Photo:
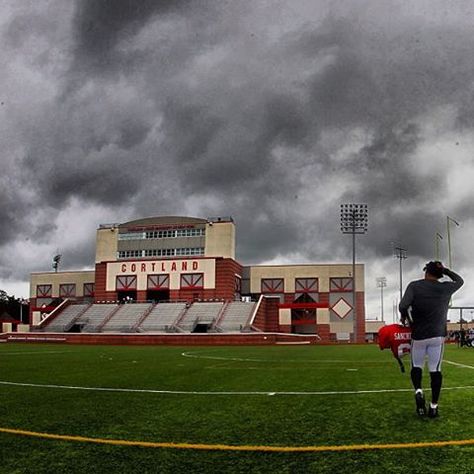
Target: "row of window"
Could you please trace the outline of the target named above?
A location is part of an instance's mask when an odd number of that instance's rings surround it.
[[[202,247],[197,247],[193,248],[182,248],[160,249],[135,250],[131,250],[119,251],[117,254],[119,259],[129,258],[152,257],[175,256],[203,256],[205,249]]]
[[[205,228],[192,228],[190,229],[185,229],[163,230],[156,231],[136,232],[122,233],[118,235],[118,240],[132,240],[155,239],[169,238],[190,237],[200,237],[205,236]]]
[[[59,284],[59,297],[63,298],[72,297],[76,297],[76,284],[72,283],[66,284]],[[47,284],[45,285],[37,285],[37,289],[36,294],[38,298],[45,298],[52,297],[52,284]],[[94,283],[84,283],[83,288],[83,296],[86,297],[94,296]]]
[[[319,283],[318,278],[295,278],[295,293],[318,293],[319,289]],[[284,279],[282,278],[261,279],[261,293],[284,293]],[[351,292],[353,289],[353,278],[330,278],[330,292]]]
[[[317,278],[297,278],[295,281],[295,292],[296,296],[309,295],[316,301],[319,289],[319,283]],[[261,279],[261,293],[266,294],[284,294],[284,278]],[[330,278],[330,292],[352,292],[352,278]],[[203,277],[203,273],[195,273],[193,274],[181,274],[181,288],[195,288],[202,287]],[[159,275],[148,275],[147,289],[169,288],[169,275],[165,274]],[[136,289],[136,276],[117,276],[117,290]],[[59,296],[63,298],[76,296],[76,284],[70,283],[59,285]],[[46,285],[37,285],[37,290],[36,294],[38,298],[52,297],[52,284]],[[83,296],[94,296],[94,283],[85,283],[83,286]]]

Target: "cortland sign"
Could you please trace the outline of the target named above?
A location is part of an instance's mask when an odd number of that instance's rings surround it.
[[[192,274],[203,274],[203,289],[214,289],[216,277],[216,263],[215,259],[209,258],[199,258],[201,259],[168,260],[151,260],[141,261],[111,262],[107,264],[106,291],[115,291],[117,278],[119,276],[137,276],[137,290],[147,290],[147,277],[150,275],[169,275],[169,290],[179,290],[181,286],[181,275]]]
[[[188,271],[199,272],[199,260],[188,261],[187,259],[182,261],[163,261],[141,262],[127,262],[121,264],[121,272],[124,274],[129,274],[148,273],[146,274],[177,272],[186,272]]]

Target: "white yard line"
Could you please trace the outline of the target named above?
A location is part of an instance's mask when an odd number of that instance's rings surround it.
[[[181,356],[189,358],[201,359],[216,360],[228,361],[251,362],[294,362],[309,363],[307,362],[316,363],[350,363],[355,361],[345,359],[277,359],[265,359],[245,358],[229,357],[225,357],[202,355],[198,352],[182,352]],[[361,360],[357,360],[356,362],[364,363],[366,362],[371,364],[376,363],[385,364],[387,361]]]
[[[44,384],[22,383],[18,382],[0,381],[0,385],[42,388],[64,389],[90,391],[115,392],[138,393],[163,394],[180,395],[203,395],[207,396],[212,395],[219,396],[223,395],[227,396],[248,395],[260,396],[277,395],[297,396],[342,395],[377,394],[383,393],[406,392],[413,392],[412,388],[390,389],[366,390],[340,391],[310,391],[306,392],[288,391],[275,392],[263,391],[195,391],[173,390],[134,389],[128,388],[90,387]],[[443,387],[443,390],[461,390],[465,389],[469,390],[474,389],[474,385],[467,386]]]
[[[21,355],[28,354],[26,355],[37,354],[54,354],[69,353],[73,353],[77,351],[28,351],[26,352],[0,352],[0,357],[4,355]]]
[[[464,368],[473,369],[474,369],[474,366],[459,363],[447,360],[444,360],[445,363],[460,367]]]

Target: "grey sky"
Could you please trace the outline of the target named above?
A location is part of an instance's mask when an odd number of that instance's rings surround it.
[[[28,272],[50,269],[52,255],[59,250],[68,270],[92,267],[97,225],[155,215],[232,215],[237,222],[238,259],[246,264],[266,262],[283,263],[351,261],[351,245],[339,230],[339,203],[366,202],[370,209],[370,232],[358,241],[359,261],[365,262],[368,316],[378,315],[378,299],[375,276],[388,276],[387,311],[398,293],[398,266],[391,254],[390,241],[399,238],[408,249],[405,280],[419,276],[423,262],[433,258],[435,232],[446,232],[446,214],[462,223],[453,232],[454,268],[469,279],[457,302],[471,305],[474,275],[470,236],[473,230],[474,124],[474,6],[471,1],[256,1],[124,0],[40,1],[5,0],[0,6],[1,63],[0,132],[2,138],[0,188],[0,286],[26,295]],[[445,237],[442,258],[446,260]]]

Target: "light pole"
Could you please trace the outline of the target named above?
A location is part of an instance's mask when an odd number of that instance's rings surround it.
[[[52,266],[55,272],[59,271],[58,270],[59,265],[62,255],[60,254],[58,254],[53,257],[53,261]]]
[[[368,224],[368,208],[367,204],[359,204],[348,203],[340,205],[341,230],[343,234],[352,234],[352,283],[353,305],[353,342],[357,342],[358,328],[356,297],[356,234],[364,234],[367,232]]]
[[[402,261],[407,258],[407,249],[401,247],[401,245],[394,245],[393,252],[394,250],[394,257],[398,259],[399,259],[399,282],[400,302],[402,298],[403,283],[402,270]]]
[[[452,218],[448,216],[447,217],[447,230],[448,250],[448,262],[450,270],[452,267],[452,263],[451,244],[450,223],[451,222],[458,226],[460,225],[457,221]]]
[[[376,277],[377,288],[380,288],[381,292],[381,321],[384,322],[384,313],[383,290],[387,285],[387,281],[386,277],[378,277],[377,279]]]
[[[440,261],[440,251],[439,246],[440,240],[443,240],[443,236],[438,232],[436,232],[435,237],[435,259],[436,261]]]

